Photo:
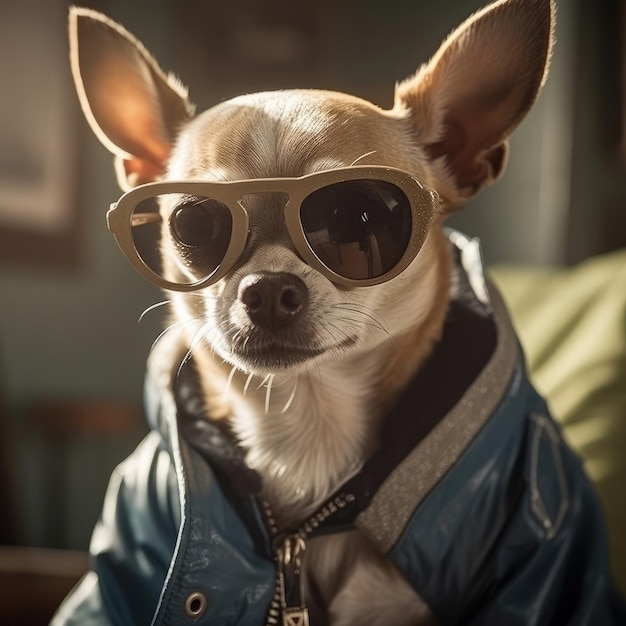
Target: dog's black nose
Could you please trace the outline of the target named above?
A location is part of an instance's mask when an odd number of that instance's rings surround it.
[[[239,287],[239,298],[244,306],[251,321],[257,325],[273,331],[279,330],[293,323],[307,307],[309,297],[307,288],[303,281],[295,275],[287,273],[260,272],[244,277]]]

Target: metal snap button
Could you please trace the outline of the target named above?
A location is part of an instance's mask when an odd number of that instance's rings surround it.
[[[184,610],[187,617],[194,619],[199,618],[205,611],[207,607],[207,600],[204,594],[200,592],[194,592],[189,594],[185,601]]]

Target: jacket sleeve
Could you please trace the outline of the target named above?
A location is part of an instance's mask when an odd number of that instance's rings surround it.
[[[106,494],[101,517],[94,530],[90,546],[91,569],[61,605],[51,622],[51,626],[149,625],[152,621],[175,547],[180,521],[180,504],[173,462],[158,433],[152,432],[112,474]]]
[[[403,536],[389,555],[444,626],[626,626],[626,606],[616,590],[611,575],[604,517],[595,491],[584,473],[579,459],[565,444],[558,429],[543,404],[527,386],[515,379],[515,393],[506,399],[461,458],[428,496],[409,522]]]
[[[464,614],[458,622],[466,626],[598,626],[618,626],[626,624],[626,606],[616,590],[611,576],[605,522],[597,497],[576,456],[565,446],[555,425],[547,415],[535,414],[531,417],[521,468],[524,478],[517,500],[499,530],[501,538],[498,549],[487,555],[483,563],[484,572],[491,582],[481,584],[478,577],[473,601],[467,604]]]

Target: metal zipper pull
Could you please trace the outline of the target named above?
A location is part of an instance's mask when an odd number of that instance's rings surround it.
[[[355,494],[349,493],[337,495],[334,499],[329,500],[294,533],[284,538],[280,536],[276,522],[269,503],[265,500],[260,500],[266,523],[272,539],[274,558],[277,565],[276,572],[276,584],[266,620],[266,626],[310,626],[309,612],[305,602],[304,583],[301,575],[306,547],[306,538],[336,513],[355,502]]]
[[[309,613],[305,602],[303,581],[301,576],[304,556],[306,549],[306,543],[304,537],[300,535],[292,535],[285,538],[277,553],[281,608],[283,626],[309,626]]]

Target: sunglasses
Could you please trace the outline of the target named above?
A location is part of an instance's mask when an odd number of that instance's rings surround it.
[[[334,169],[292,178],[268,178],[221,182],[189,181],[148,183],[128,191],[107,212],[107,224],[123,253],[140,274],[158,286],[169,290],[190,291],[206,287],[220,280],[233,268],[244,252],[250,231],[250,214],[243,200],[263,194],[275,194],[284,204],[284,222],[295,249],[305,262],[337,285],[352,287],[380,284],[400,274],[418,254],[440,205],[438,194],[424,187],[408,172],[381,166],[361,166]],[[160,242],[163,237],[169,238],[177,252],[176,259],[165,266],[161,262]]]

